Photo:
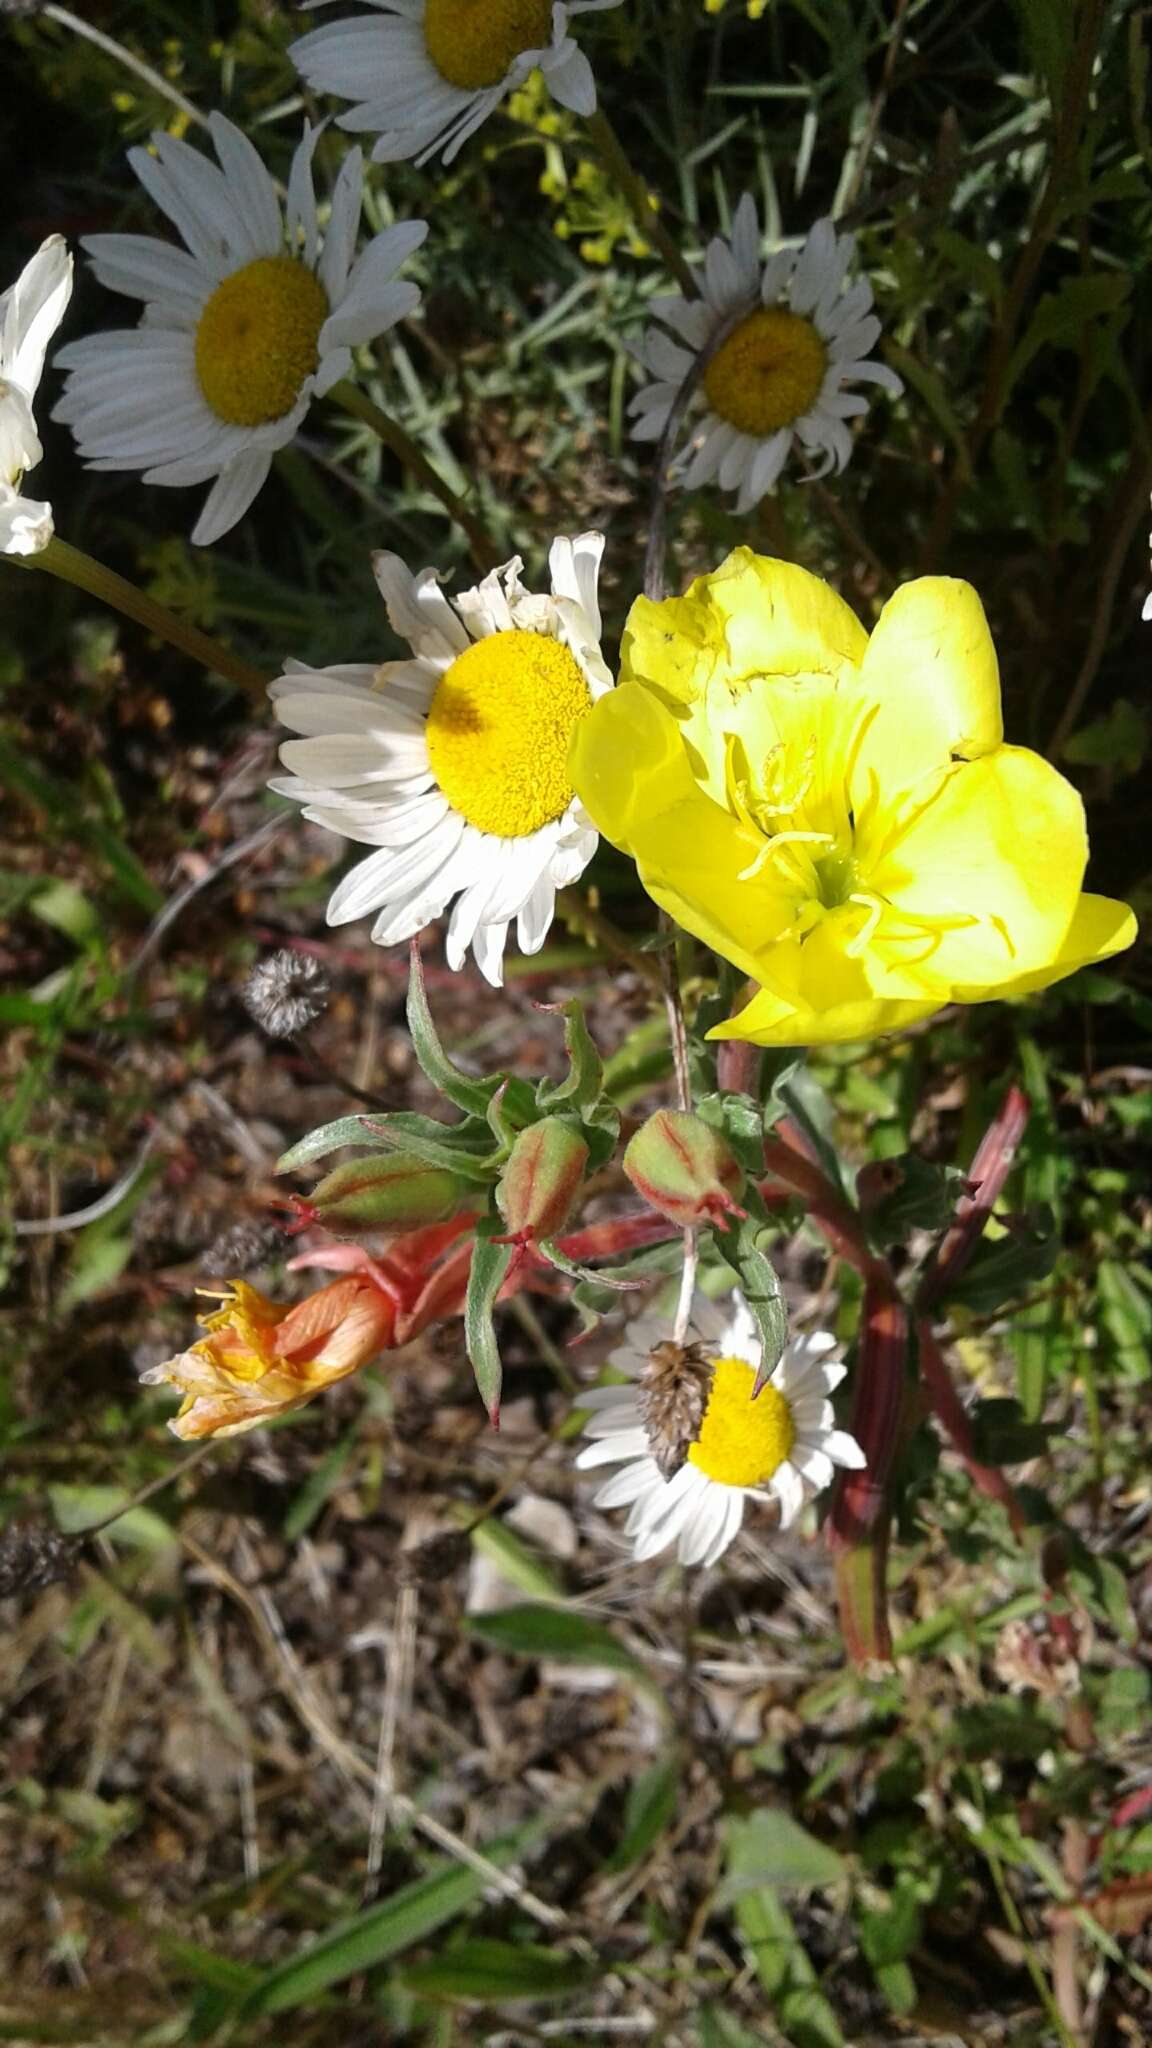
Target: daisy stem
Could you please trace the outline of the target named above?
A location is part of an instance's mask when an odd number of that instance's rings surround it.
[[[602,110],[598,108],[587,120],[588,132],[608,171],[627,201],[641,232],[660,252],[668,269],[687,298],[694,301],[699,295],[698,287],[690,266],[661,219],[645,181],[632,165],[617,133]]]
[[[460,498],[430,464],[418,445],[400,424],[350,381],[341,379],[327,394],[329,400],[370,428],[380,440],[441,502],[466,536],[475,564],[484,574],[496,566],[499,558],[487,533]]]
[[[54,536],[39,553],[26,557],[8,556],[8,560],[23,568],[40,569],[89,594],[187,654],[210,672],[225,678],[260,702],[267,692],[267,677],[192,624],[184,621],[126,579],[82,551]]]

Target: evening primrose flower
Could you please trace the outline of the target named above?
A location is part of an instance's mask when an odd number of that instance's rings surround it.
[[[624,637],[621,682],[576,732],[572,782],[603,834],[635,858],[646,889],[671,916],[760,984],[744,1009],[709,1034],[772,1046],[859,1040],[907,1026],[946,1005],[1025,995],[1130,945],[1136,924],[1127,905],[1080,892],[1088,851],[1082,802],[1073,787],[1041,756],[1004,742],[996,655],[978,597],[967,583],[933,576],[905,584],[885,606],[871,636],[829,586],[802,569],[740,549],[680,598],[634,604]]]
[[[739,1533],[748,1501],[776,1500],[782,1528],[795,1522],[807,1500],[830,1484],[836,1467],[862,1468],[865,1456],[852,1436],[836,1428],[829,1395],[844,1377],[845,1368],[830,1359],[836,1340],[822,1331],[792,1339],[758,1397],[752,1395],[762,1351],[752,1312],[738,1292],[720,1305],[697,1293],[687,1335],[694,1362],[703,1354],[707,1370],[698,1419],[683,1461],[669,1479],[662,1475],[652,1410],[653,1364],[661,1375],[668,1331],[667,1318],[652,1310],[635,1319],[609,1362],[630,1382],[579,1395],[580,1407],[593,1410],[585,1431],[594,1441],[577,1456],[577,1467],[622,1466],[593,1497],[597,1507],[630,1507],[625,1529],[637,1562],[650,1558],[675,1543],[681,1564],[713,1564]]]
[[[43,453],[32,410],[43,370],[47,346],[64,315],[71,294],[73,262],[62,236],[54,235],[45,240],[15,283],[0,296],[0,553],[25,556],[41,552],[53,535],[51,505],[21,495],[23,474],[41,461]]]
[[[356,102],[339,120],[345,129],[379,133],[372,157],[380,163],[414,157],[421,164],[440,152],[448,163],[500,102],[538,68],[557,103],[585,117],[596,110],[596,90],[589,62],[568,32],[573,17],[618,6],[621,0],[369,0],[382,18],[362,15],[325,24],[293,44],[288,53],[310,88]]]
[[[427,237],[427,223],[409,220],[383,229],[354,260],[362,193],[361,153],[350,151],[335,183],[327,228],[319,233],[311,160],[319,131],[307,126],[290,168],[285,215],[270,176],[249,139],[216,112],[209,121],[220,169],[198,151],[167,133],[153,136],[154,151],[132,148],[128,158],[145,189],[180,232],[187,249],[139,235],[101,234],[82,238],[101,284],[146,302],[139,327],[86,337],[60,352],[57,361],[72,372],[54,416],[69,423],[91,468],[144,471],[144,482],[184,487],[216,479],[191,537],[205,546],[228,532],[249,508],[267,478],[274,452],[293,440],[311,404],[349,372],[353,346],[375,339],[417,308],[420,290],[393,275]]]
[[[380,946],[406,941],[455,901],[445,941],[449,965],[459,970],[470,945],[484,977],[500,986],[505,941],[513,919],[522,951],[539,951],[553,918],[556,892],[580,876],[596,849],[597,835],[572,789],[567,756],[572,735],[612,682],[601,655],[597,584],[604,537],[592,533],[553,542],[550,596],[525,591],[517,557],[450,602],[431,568],[414,577],[397,556],[380,551],[373,561],[391,625],[413,648],[405,661],[311,669],[294,662],[269,689],[280,720],[298,735],[279,750],[288,774],[270,787],[304,805],[306,818],[353,841],[379,849],[350,870],[328,903],[328,924],[340,925],[375,912],[372,937]]]
[[[869,357],[881,331],[867,278],[846,282],[855,247],[852,236],[837,234],[830,219],[818,220],[799,249],[780,251],[761,265],[759,220],[754,200],[746,193],[734,213],[731,236],[714,238],[697,275],[698,297],[661,297],[651,303],[656,320],[636,353],[655,379],[632,399],[633,438],[656,441],[662,438],[681,388],[701,353],[710,351],[700,386],[706,409],[672,466],[672,477],[689,489],[717,479],[722,489],[738,491],[736,510],[746,512],[773,488],[790,454],[797,449],[815,478],[845,467],[853,447],[848,421],[867,412],[868,400],[845,386],[868,381],[899,395],[903,387],[893,370]]]
[[[392,1341],[396,1305],[380,1287],[359,1274],[332,1282],[293,1307],[275,1303],[242,1280],[232,1281],[219,1310],[202,1319],[207,1334],[182,1354],[142,1374],[147,1384],[171,1384],[184,1395],[182,1406],[168,1427],[183,1440],[240,1435],[300,1406],[331,1385],[362,1368]]]

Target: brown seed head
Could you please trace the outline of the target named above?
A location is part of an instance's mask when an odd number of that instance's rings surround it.
[[[714,1371],[714,1358],[705,1345],[694,1343],[682,1347],[669,1340],[657,1344],[650,1353],[640,1379],[640,1404],[651,1453],[663,1478],[668,1481],[679,1470],[698,1435],[706,1409]]]

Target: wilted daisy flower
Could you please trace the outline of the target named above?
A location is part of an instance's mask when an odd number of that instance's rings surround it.
[[[56,360],[72,372],[54,416],[70,424],[91,467],[101,470],[143,470],[145,482],[184,487],[216,479],[191,538],[200,545],[219,539],[245,514],[267,478],[273,453],[293,440],[313,399],[329,391],[351,368],[351,348],[381,335],[418,306],[419,288],[393,276],[428,233],[425,221],[401,222],[380,232],[353,262],[361,206],[362,168],[359,150],[349,153],[336,180],[324,236],[318,227],[311,161],[318,133],[307,126],[292,163],[285,214],[257,150],[229,120],[215,112],[209,123],[220,167],[167,133],[153,136],[154,153],[135,147],[128,157],[141,183],[184,238],[188,252],[147,236],[102,233],[82,240],[103,285],[146,302],[140,326],[88,337],[64,349]]]
[[[796,1520],[807,1499],[830,1484],[835,1466],[862,1468],[865,1456],[852,1436],[836,1428],[829,1394],[842,1380],[845,1368],[829,1359],[836,1340],[822,1331],[792,1339],[757,1399],[751,1397],[762,1350],[754,1319],[744,1299],[736,1292],[722,1304],[696,1294],[685,1347],[685,1370],[676,1403],[669,1403],[668,1327],[665,1317],[650,1311],[636,1319],[608,1361],[634,1383],[580,1395],[580,1406],[594,1411],[585,1431],[594,1441],[577,1456],[578,1467],[622,1466],[593,1497],[597,1507],[630,1507],[625,1529],[637,1561],[648,1559],[675,1543],[682,1564],[713,1564],[739,1533],[747,1500],[777,1500],[782,1528]],[[693,1432],[679,1467],[666,1479],[660,1469],[671,1416],[675,1431],[692,1411]],[[702,1351],[710,1360],[710,1377],[705,1390],[699,1371]]]
[[[305,806],[305,817],[353,841],[379,849],[346,874],[331,898],[326,917],[335,926],[376,912],[371,937],[382,946],[408,939],[456,900],[447,932],[448,962],[459,969],[470,945],[484,977],[500,986],[506,935],[514,918],[522,951],[539,950],[553,917],[556,891],[583,873],[598,839],[572,789],[566,760],[573,731],[612,683],[600,653],[597,584],[603,536],[555,540],[550,555],[552,595],[534,596],[522,587],[519,557],[449,603],[432,568],[413,576],[398,557],[381,551],[373,561],[392,626],[413,648],[409,661],[314,670],[295,662],[269,689],[281,721],[301,737],[284,743],[279,756],[290,773],[270,786]]]
[[[35,426],[33,405],[44,366],[46,347],[66,311],[72,288],[72,258],[61,235],[52,235],[41,246],[14,284],[0,296],[0,553],[25,556],[42,551],[54,533],[51,506],[20,495],[24,473],[41,462],[43,451]]]
[[[379,132],[372,158],[381,162],[413,158],[423,163],[440,150],[448,163],[499,103],[538,67],[553,97],[563,106],[585,116],[596,110],[596,93],[591,67],[568,32],[572,17],[617,6],[621,0],[369,0],[383,18],[362,15],[325,24],[293,44],[288,53],[310,87],[357,103],[339,121],[346,130]]]
[[[712,240],[697,275],[700,297],[690,300],[677,295],[653,300],[653,312],[663,325],[650,328],[637,353],[656,379],[633,398],[634,439],[660,440],[676,398],[698,355],[712,348],[701,382],[707,410],[674,464],[673,475],[689,489],[717,478],[722,489],[738,491],[737,511],[747,511],[774,487],[794,444],[813,465],[812,478],[843,469],[853,450],[847,420],[867,412],[867,398],[843,387],[853,382],[874,382],[899,395],[903,384],[887,366],[868,358],[881,332],[868,279],[845,282],[854,251],[853,237],[837,233],[830,219],[817,221],[800,250],[783,250],[761,265],[758,210],[748,194],[734,212],[731,237]]]

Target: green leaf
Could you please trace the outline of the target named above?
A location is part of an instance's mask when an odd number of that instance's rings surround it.
[[[484,1874],[444,1859],[427,1875],[401,1888],[381,1903],[337,1925],[265,1975],[242,2004],[242,2017],[282,2012],[310,2002],[334,1985],[375,1967],[424,1940],[481,1900],[489,1881]],[[485,1858],[502,1868],[515,1861],[556,1822],[552,1812],[512,1834],[482,1845]]]
[[[539,1006],[546,1012],[563,1015],[565,1020],[565,1044],[569,1065],[568,1076],[559,1084],[542,1083],[537,1095],[538,1106],[543,1110],[551,1110],[563,1103],[569,1103],[585,1112],[598,1104],[603,1088],[603,1067],[598,1050],[588,1030],[582,1006],[578,999],[572,998],[560,1004]]]
[[[1073,734],[1064,746],[1064,757],[1072,763],[1114,769],[1123,776],[1138,773],[1147,756],[1152,735],[1152,725],[1147,712],[1139,708],[1128,698],[1121,697],[1112,704],[1106,716],[1096,719]]]
[[[810,1889],[832,1885],[845,1877],[849,1868],[841,1854],[811,1834],[782,1807],[765,1806],[745,1816],[730,1816],[726,1827],[727,1869],[720,1896],[727,1900],[759,1887]]]
[[[339,1485],[355,1445],[355,1431],[350,1431],[327,1454],[310,1473],[295,1495],[284,1517],[283,1532],[286,1541],[294,1542],[309,1529]]]
[[[67,936],[79,947],[85,947],[98,940],[100,935],[100,919],[94,905],[75,883],[59,878],[48,883],[31,897],[28,907],[43,922]]]
[[[762,1106],[750,1097],[741,1094],[711,1093],[698,1097],[693,1106],[696,1114],[725,1137],[740,1163],[749,1174],[762,1176],[764,1169],[764,1114]]]
[[[756,1320],[763,1348],[756,1386],[762,1387],[780,1359],[787,1339],[787,1314],[778,1277],[766,1247],[772,1240],[773,1231],[765,1224],[763,1208],[750,1187],[743,1196],[749,1211],[745,1217],[733,1220],[732,1227],[725,1232],[716,1231],[716,1244],[739,1276],[742,1292]]]
[[[495,1303],[512,1262],[513,1246],[491,1242],[493,1234],[498,1233],[502,1218],[484,1218],[477,1226],[471,1262],[465,1308],[465,1337],[467,1353],[474,1372],[478,1389],[494,1425],[498,1426],[500,1396],[502,1384],[502,1365],[494,1329],[493,1312]]]
[[[470,1534],[473,1547],[496,1565],[502,1576],[531,1600],[562,1602],[566,1597],[565,1588],[554,1570],[537,1549],[516,1530],[495,1517],[490,1517],[472,1527]]]
[[[405,1967],[400,1978],[408,1990],[426,1996],[497,2003],[520,2000],[544,2000],[567,1997],[599,1981],[604,1971],[598,1964],[560,1953],[538,1944],[473,1937],[461,1941],[433,1960]]]
[[[81,1534],[114,1513],[131,1498],[130,1490],[115,1486],[57,1484],[48,1489],[55,1520],[64,1534]],[[170,1525],[150,1509],[143,1506],[129,1509],[109,1524],[106,1534],[111,1542],[157,1552],[171,1549],[177,1540]]]
[[[481,1185],[494,1179],[495,1166],[489,1134],[480,1121],[470,1118],[457,1125],[448,1125],[415,1113],[399,1112],[376,1116],[364,1114],[347,1116],[315,1130],[281,1156],[274,1171],[286,1173],[322,1157],[341,1146],[354,1145],[374,1150],[409,1150],[430,1164],[443,1167]]]
[[[626,1870],[643,1859],[675,1817],[680,1793],[681,1765],[679,1756],[674,1752],[657,1761],[632,1781],[626,1802],[622,1836],[614,1852],[603,1868],[609,1874]]]
[[[467,1629],[507,1653],[605,1667],[647,1679],[644,1665],[606,1626],[570,1610],[538,1605],[523,1605],[488,1614],[469,1616]]]
[[[437,1032],[427,1000],[419,943],[414,940],[411,947],[409,981],[406,1010],[407,1020],[417,1059],[424,1073],[441,1094],[465,1111],[480,1117],[485,1116],[492,1096],[501,1083],[502,1076],[475,1078],[463,1074],[448,1057]]]
[[[1131,281],[1127,272],[1110,272],[1067,278],[1056,291],[1044,295],[1039,301],[1030,323],[1012,356],[1005,387],[1009,392],[1033,358],[1047,345],[1075,350],[1079,348],[1084,331],[1120,307],[1130,291]],[[1047,6],[1050,0],[1040,0],[1041,5]]]
[[[1042,1212],[1029,1219],[1021,1219],[1002,1238],[982,1240],[967,1267],[948,1288],[946,1300],[961,1303],[975,1314],[990,1314],[1049,1276],[1059,1255],[1060,1241],[1052,1226],[1051,1212]]]
[[[735,2019],[722,2006],[710,2006],[701,2009],[697,2018],[700,2048],[764,2048],[764,2036],[760,2033],[754,2034]]]

